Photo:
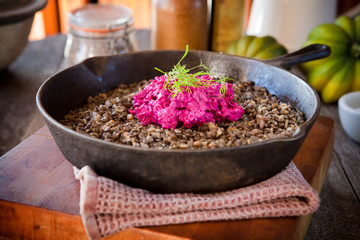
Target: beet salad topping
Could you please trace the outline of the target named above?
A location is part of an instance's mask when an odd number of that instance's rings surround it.
[[[216,83],[206,87],[190,87],[190,91],[183,91],[174,96],[168,88],[164,88],[167,81],[167,77],[164,75],[157,77],[141,92],[134,96],[134,102],[133,106],[134,110],[130,110],[132,114],[136,114],[137,118],[145,125],[152,123],[157,124],[166,129],[173,128],[173,129],[182,124],[189,129],[193,126],[200,126],[206,123],[211,122],[236,121],[242,117],[244,113],[242,107],[233,101],[233,95],[232,84],[225,83],[226,89],[225,97],[220,91],[221,83]],[[198,78],[204,81],[212,81],[212,77],[207,75],[203,75]]]

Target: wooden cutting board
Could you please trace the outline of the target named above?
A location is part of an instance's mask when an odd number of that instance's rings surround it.
[[[79,213],[80,184],[74,177],[72,165],[66,160],[57,147],[47,127],[45,126],[0,158],[0,238],[11,239],[27,238],[34,239],[87,239]],[[311,219],[311,215],[296,217],[268,218],[234,221],[205,222],[176,225],[128,229],[108,237],[105,239],[242,239],[303,239],[306,233],[308,225]],[[334,138],[334,121],[327,117],[320,116],[317,120],[300,150],[293,161],[306,179],[319,193],[324,182],[331,160]]]

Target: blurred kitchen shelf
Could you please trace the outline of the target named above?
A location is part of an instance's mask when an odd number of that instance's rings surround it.
[[[46,36],[56,34],[60,32],[65,34],[67,31],[67,13],[73,9],[89,3],[114,4],[126,6],[132,9],[135,22],[135,28],[140,29],[150,28],[151,20],[151,0],[48,0],[48,4],[43,10],[36,13],[33,25],[29,38],[29,40],[39,40],[45,38]],[[360,6],[360,0],[338,0],[338,15],[349,13],[356,11],[357,14]],[[251,3],[253,0],[247,0]]]
[[[132,9],[135,22],[135,28],[140,29],[146,28],[150,28],[151,16],[151,0],[83,0],[48,0],[48,4],[43,10],[36,13],[35,18],[29,38],[29,40],[39,40],[44,38],[47,36],[55,34],[60,33],[60,32],[66,34],[67,30],[68,18],[68,12],[74,9],[82,6],[89,3],[112,4],[126,6]]]

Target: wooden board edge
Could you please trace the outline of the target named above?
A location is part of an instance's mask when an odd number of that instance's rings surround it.
[[[0,200],[0,237],[4,236],[11,239],[16,238],[34,238],[34,236],[56,236],[62,239],[66,235],[68,239],[86,239],[86,234],[82,224],[80,215],[74,215],[27,205]],[[331,133],[326,146],[326,150],[324,150],[318,165],[316,169],[316,173],[312,179],[311,184],[316,190],[320,192],[328,171],[330,165],[332,152],[334,139],[334,124],[332,119],[325,117],[320,117],[327,127],[331,121]],[[115,234],[113,239],[137,239],[174,239],[178,240],[187,238],[141,228],[131,228]],[[302,239],[311,220],[311,215],[301,216],[297,222],[294,239]],[[46,136],[46,125],[34,135]],[[19,225],[23,227],[19,231]],[[59,227],[62,231],[58,231]]]
[[[330,136],[328,140],[327,144],[324,150],[318,165],[317,166],[316,172],[310,184],[320,195],[322,187],[326,178],[328,170],[330,166],[332,159],[333,149],[335,138],[335,124],[333,120],[327,117],[319,116],[323,118],[322,120],[327,121],[330,128]],[[313,214],[308,214],[310,215],[299,216],[298,219],[293,237],[291,238],[294,240],[300,240],[304,239]]]
[[[81,218],[79,215],[73,215],[52,210],[45,209],[38,207],[1,200],[0,201],[0,239],[70,239],[88,239],[83,226]]]
[[[147,229],[137,228],[130,228],[128,229],[127,229],[109,236],[105,237],[104,240],[125,240],[129,239],[134,240],[192,240],[189,238],[187,238],[168,234],[151,230]]]

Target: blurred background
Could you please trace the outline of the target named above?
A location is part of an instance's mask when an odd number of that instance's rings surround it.
[[[151,25],[151,0],[49,0],[47,5],[43,10],[36,13],[35,17],[29,38],[30,41],[43,39],[47,36],[60,33],[66,34],[67,30],[67,23],[68,19],[67,14],[70,10],[80,7],[88,3],[114,4],[126,6],[132,9],[135,22],[135,29],[148,29]],[[337,15],[343,14],[351,9],[356,5],[360,3],[360,0],[337,0]],[[253,0],[246,0],[247,12],[245,27],[247,27],[248,21]]]
[[[113,4],[119,5],[126,6],[132,9],[133,13],[133,17],[135,22],[135,28],[138,29],[150,28],[151,20],[151,0],[48,0],[48,4],[43,10],[36,13],[35,17],[29,38],[29,40],[40,40],[50,35],[61,33],[67,34],[68,12],[73,9],[78,8],[88,3]]]

